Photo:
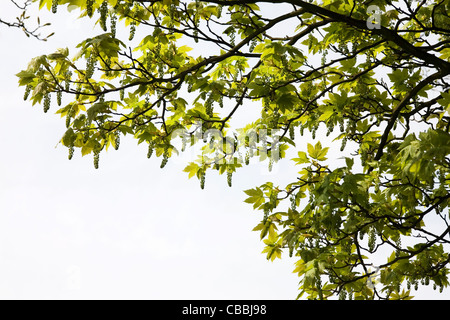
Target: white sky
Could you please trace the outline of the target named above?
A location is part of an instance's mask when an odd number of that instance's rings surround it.
[[[290,299],[296,298],[298,279],[292,272],[294,262],[287,257],[282,261],[268,262],[262,253],[263,244],[259,239],[259,233],[250,231],[261,219],[261,213],[252,211],[252,206],[242,202],[247,197],[242,191],[272,179],[256,165],[233,175],[233,189],[227,186],[225,176],[207,175],[205,190],[201,190],[197,178],[188,179],[186,173],[182,172],[186,162],[171,159],[164,170],[159,169],[160,159],[147,160],[145,147],[137,147],[136,141],[123,139],[119,152],[110,151],[100,159],[100,170],[94,170],[91,156],[81,157],[77,152],[72,161],[67,160],[67,149],[61,146],[54,148],[65,130],[65,120],[54,114],[56,103],[46,115],[39,104],[32,108],[30,103],[23,101],[23,88],[18,88],[16,74],[26,67],[31,58],[41,54],[51,53],[59,47],[74,48],[78,42],[92,35],[92,24],[74,21],[75,14],[53,15],[41,13],[41,22],[51,21],[53,25],[44,32],[56,31],[56,35],[46,42],[26,38],[21,31],[0,26],[0,61],[2,73],[0,77],[0,250],[0,299],[64,299],[68,298],[97,299]],[[1,1],[0,10],[2,17],[9,14],[11,7],[8,1]]]
[[[120,151],[111,151],[101,157],[99,170],[94,169],[91,156],[82,157],[77,153],[72,161],[67,160],[67,149],[56,145],[65,130],[65,121],[55,114],[56,102],[48,114],[44,114],[40,105],[31,108],[31,103],[23,101],[23,88],[18,88],[17,79],[14,75],[26,67],[31,58],[41,54],[51,53],[59,47],[74,48],[78,42],[93,35],[92,24],[75,21],[76,14],[63,14],[53,15],[41,13],[41,21],[52,21],[46,32],[56,31],[56,35],[46,42],[26,38],[21,31],[0,26],[0,109],[0,299],[296,299],[299,278],[292,273],[294,261],[284,254],[282,261],[268,262],[262,253],[263,244],[259,239],[259,233],[250,231],[261,219],[261,212],[254,212],[251,206],[242,201],[247,197],[242,191],[271,180],[282,186],[291,181],[296,169],[287,161],[282,161],[270,174],[259,165],[251,165],[233,175],[233,188],[228,188],[225,176],[208,173],[205,190],[201,190],[197,178],[189,180],[183,171],[186,162],[174,159],[163,170],[159,169],[160,159],[147,160],[145,146],[136,147],[136,141],[122,139]],[[15,17],[9,1],[0,1],[0,15]],[[420,298],[438,298],[431,289],[415,295]]]

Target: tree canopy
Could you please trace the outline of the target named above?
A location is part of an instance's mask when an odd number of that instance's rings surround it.
[[[234,171],[243,170],[252,160],[268,162],[269,171],[273,164],[286,156],[288,149],[298,152],[292,161],[300,169],[290,184],[279,186],[272,181],[246,191],[248,203],[261,212],[261,222],[255,227],[264,243],[268,260],[280,259],[283,252],[296,259],[295,271],[300,276],[299,295],[314,299],[340,298],[359,299],[409,299],[413,288],[429,284],[442,291],[448,285],[450,230],[449,204],[450,194],[450,17],[450,1],[325,0],[321,1],[275,0],[228,1],[126,0],[39,0],[39,5],[55,13],[64,9],[77,10],[98,25],[97,32],[74,48],[66,48],[34,58],[25,70],[18,73],[19,84],[25,87],[25,98],[49,111],[55,99],[58,113],[65,119],[67,130],[60,142],[68,148],[70,160],[78,149],[83,156],[92,154],[97,169],[101,154],[110,148],[119,149],[122,136],[129,136],[148,146],[148,156],[160,157],[162,169],[172,157],[188,148],[199,147],[198,159],[187,164],[188,178],[196,177],[204,189],[207,172],[214,169],[225,176],[230,187]],[[239,117],[247,120],[247,125],[235,128],[230,121]],[[257,106],[258,113],[249,112],[249,105]],[[304,150],[297,142],[309,139]]]

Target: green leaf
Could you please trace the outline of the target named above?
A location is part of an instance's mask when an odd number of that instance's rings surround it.
[[[96,103],[93,105],[88,109],[87,110],[87,116],[88,122],[90,122],[94,120],[99,113],[108,113],[109,111],[109,105],[106,103],[98,102],[100,103]]]
[[[251,189],[243,191],[249,196],[251,196],[244,200],[244,202],[252,204],[253,202],[253,208],[255,209],[261,206],[265,201],[264,195],[263,191],[259,188],[254,188],[256,189]]]
[[[296,158],[294,158],[291,160],[296,162],[296,165],[299,165],[305,163],[309,163],[309,161],[308,157],[306,153],[302,151],[299,151],[298,153],[298,157]]]
[[[354,164],[354,160],[355,159],[351,158],[346,157],[345,159],[346,163],[348,169],[351,170]]]
[[[188,164],[183,171],[188,173],[189,174],[188,177],[189,179],[196,175],[198,171],[200,168],[198,164],[194,162],[192,162]]]
[[[310,157],[319,161],[324,161],[328,159],[324,156],[326,156],[329,149],[328,147],[324,148],[323,149],[320,141],[318,141],[315,146],[312,146],[312,145],[308,143],[307,146],[308,153]]]
[[[69,128],[65,133],[63,136],[62,141],[63,145],[68,146],[68,147],[72,146],[76,138],[76,136],[72,128]]]
[[[32,82],[35,76],[35,73],[30,71],[22,71],[15,75],[20,78],[19,81],[19,85],[22,86],[29,84]]]

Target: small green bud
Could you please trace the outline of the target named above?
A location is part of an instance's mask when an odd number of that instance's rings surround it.
[[[103,1],[98,10],[99,10],[100,16],[100,25],[102,29],[106,32],[107,31],[106,22],[108,10],[108,3],[107,1]]]
[[[342,288],[339,294],[339,300],[345,300],[347,295],[346,290]]]
[[[62,100],[62,91],[58,91],[57,94],[57,102],[58,106],[61,106]]]
[[[153,142],[150,142],[148,148],[147,158],[150,159],[153,153],[154,149],[154,147]]]
[[[59,3],[59,0],[52,0],[52,13],[56,13],[57,11],[57,7]]]
[[[112,13],[110,19],[110,30],[113,38],[117,37],[116,36],[116,31],[117,17],[115,13]]]
[[[344,151],[345,147],[346,147],[347,139],[345,136],[342,140],[342,143],[340,149],[341,152]]]
[[[205,181],[206,173],[207,172],[203,171],[200,176],[200,186],[202,190],[203,190],[205,186]]]
[[[130,24],[130,32],[129,39],[131,42],[134,38],[136,30],[136,24],[133,20]]]
[[[84,133],[83,139],[83,143],[86,144],[90,136],[90,134],[89,130],[86,130]]]
[[[165,167],[168,162],[169,155],[168,152],[167,147],[164,152],[162,161],[160,167],[161,169]]]
[[[99,168],[99,164],[100,152],[101,151],[98,150],[94,151],[94,168],[97,169]]]
[[[47,92],[44,96],[44,103],[43,105],[44,109],[44,113],[47,113],[50,108],[51,102],[51,100],[50,93]]]
[[[114,145],[115,150],[118,150],[120,145],[120,134],[118,131],[115,136],[115,147]]]
[[[87,0],[86,3],[87,15],[90,17],[92,17],[93,13],[93,5],[95,0]]]
[[[294,140],[295,138],[295,133],[293,125],[292,124],[289,128],[289,135],[291,140]]]
[[[66,118],[66,127],[67,129],[70,125],[71,119],[73,115],[73,106],[71,106],[67,113]]]
[[[160,167],[161,169],[165,167],[166,166],[168,162],[168,158],[164,157],[163,157]]]
[[[296,209],[296,199],[294,195],[291,195],[290,199],[291,205],[291,209],[294,210]]]
[[[27,100],[31,91],[31,85],[27,85],[25,89],[24,98],[24,100]]]
[[[74,153],[74,146],[70,146],[69,149],[69,153],[68,158],[70,161],[73,157]]]
[[[369,246],[369,251],[372,252],[374,251],[376,243],[376,237],[375,228],[371,228],[369,232],[368,244]]]

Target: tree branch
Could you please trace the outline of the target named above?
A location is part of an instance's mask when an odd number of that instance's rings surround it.
[[[439,71],[429,76],[423,80],[407,94],[404,97],[398,104],[393,111],[387,125],[381,138],[379,146],[376,154],[374,160],[377,161],[382,157],[383,153],[384,146],[386,145],[389,134],[391,130],[396,122],[399,115],[401,111],[409,102],[411,98],[417,95],[419,91],[429,84],[435,80],[439,79],[449,74],[450,74],[450,70],[445,72],[443,71]]]

